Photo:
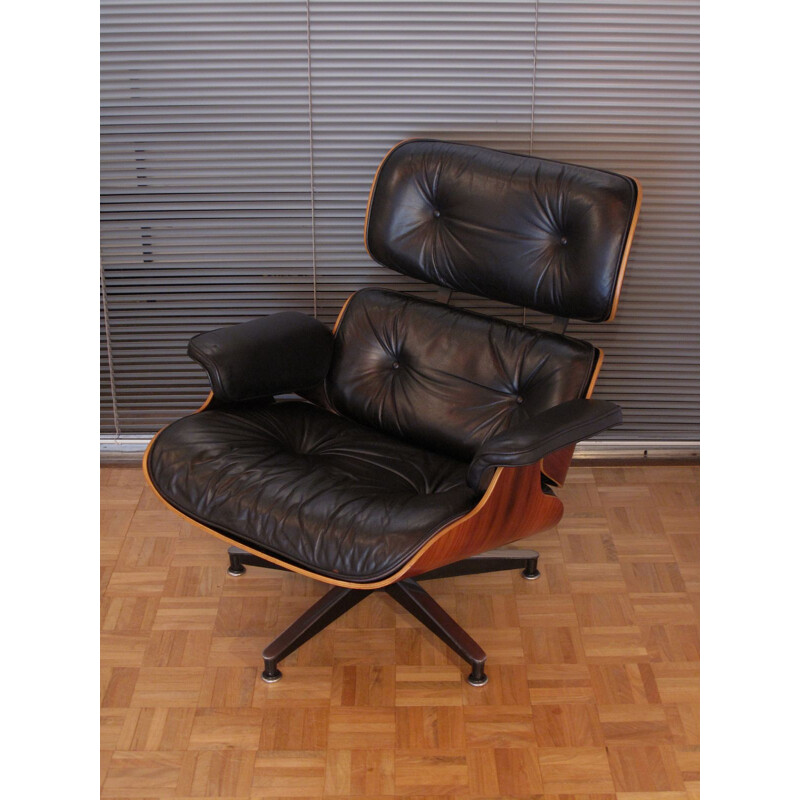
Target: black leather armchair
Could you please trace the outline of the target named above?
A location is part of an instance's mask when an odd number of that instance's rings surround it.
[[[563,483],[575,443],[622,421],[616,405],[590,399],[603,354],[591,344],[557,333],[526,327],[388,290],[369,287],[349,297],[333,331],[311,318],[290,311],[197,336],[189,343],[189,354],[208,371],[212,390],[201,410],[166,427],[151,441],[143,465],[152,488],[170,507],[231,545],[229,575],[241,575],[247,565],[290,570],[332,585],[332,589],[264,650],[264,681],[279,680],[278,662],[372,591],[385,590],[471,664],[470,684],[485,684],[485,652],[418,584],[427,578],[522,567],[525,578],[539,577],[537,552],[495,548],[556,525],[564,509],[553,490]],[[455,143],[410,139],[391,150],[376,173],[366,218],[365,239],[369,255],[386,267],[444,287],[535,308],[554,316],[599,322],[613,318],[640,203],[637,181],[608,172]],[[302,399],[273,399],[291,392]]]

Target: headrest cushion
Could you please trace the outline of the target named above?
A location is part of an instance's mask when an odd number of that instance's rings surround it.
[[[611,172],[474,146],[430,140],[410,140],[395,147],[385,158],[376,175],[366,219],[365,240],[370,255],[381,264],[396,271],[452,289],[532,308],[544,313],[596,322],[611,319],[638,210],[638,186],[635,180]]]

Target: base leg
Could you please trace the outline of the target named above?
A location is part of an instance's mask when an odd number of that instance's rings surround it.
[[[342,587],[334,587],[313,605],[263,650],[264,668],[262,679],[269,683],[278,681],[282,676],[276,665],[296,649],[370,594],[370,590],[349,589]]]
[[[448,565],[417,576],[413,579],[419,581],[452,576],[477,574],[523,568],[523,577],[530,580],[538,578],[540,574],[537,568],[539,553],[533,550],[512,549],[508,548],[489,551]]]
[[[389,595],[426,626],[460,656],[470,664],[472,670],[467,680],[472,686],[483,686],[488,680],[485,671],[486,654],[480,646],[465,632],[429,594],[412,579],[406,579],[390,585],[384,589]]]

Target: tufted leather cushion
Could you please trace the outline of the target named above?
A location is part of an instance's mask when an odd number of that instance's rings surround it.
[[[466,486],[467,464],[406,444],[305,402],[270,403],[258,401],[193,414],[166,427],[153,442],[148,456],[147,471],[158,492],[172,505],[191,518],[238,541],[323,575],[359,582],[378,580],[397,570],[439,528],[470,510],[477,503],[475,493]]]
[[[469,460],[484,441],[563,402],[586,396],[597,352],[592,345],[576,339],[529,328],[387,290],[367,288],[352,296],[335,336],[334,353],[326,384],[328,400],[339,413],[369,426],[456,458]]]
[[[610,318],[626,243],[634,221],[638,188],[631,178],[600,170],[462,144],[414,139],[396,147],[385,159],[376,176],[366,224],[366,245],[373,258],[388,268],[436,284],[561,316],[596,322]]]

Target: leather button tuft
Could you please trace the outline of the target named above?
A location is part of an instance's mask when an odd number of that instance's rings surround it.
[[[433,211],[434,217],[438,218],[441,216],[441,212],[437,209],[434,209]]]
[[[516,398],[516,402],[517,404],[521,404],[524,402],[524,398],[521,396],[517,396]]]
[[[560,240],[560,241],[562,245],[566,245],[567,243],[567,238],[564,236],[562,236]]]
[[[392,369],[398,369],[400,365],[399,366],[399,362],[395,361],[392,365]]]

